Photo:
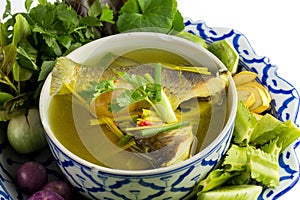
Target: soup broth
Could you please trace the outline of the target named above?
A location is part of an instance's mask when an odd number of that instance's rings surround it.
[[[49,115],[51,128],[58,140],[68,149],[75,154],[84,159],[95,164],[111,168],[120,169],[135,170],[150,169],[156,167],[151,160],[147,159],[151,155],[148,153],[141,153],[127,149],[118,145],[119,138],[113,132],[114,126],[108,126],[109,123],[97,122],[97,120],[85,106],[79,101],[71,95],[57,95],[52,98],[50,105],[50,110]],[[177,117],[181,121],[189,121],[194,137],[193,143],[191,148],[191,152],[196,153],[207,146],[213,139],[215,139],[222,129],[226,121],[226,94],[223,93],[209,98],[210,99],[192,98],[182,102],[175,112]],[[154,49],[140,49],[122,55],[123,57],[134,60],[140,63],[169,63],[173,65],[179,65],[190,66],[189,62],[179,56],[166,51]],[[132,122],[132,114],[138,111],[133,110],[124,115],[117,116],[116,119],[112,117],[105,117],[104,119],[112,122],[112,124],[116,124],[120,127],[125,127]],[[168,153],[170,149],[163,147],[156,152],[163,156]],[[121,132],[124,129],[120,128]],[[140,140],[136,139],[137,143]]]

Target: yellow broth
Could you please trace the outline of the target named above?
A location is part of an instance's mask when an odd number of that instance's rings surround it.
[[[54,96],[51,101],[49,115],[51,128],[58,140],[68,149],[75,154],[84,159],[95,164],[116,169],[123,169],[134,170],[149,169],[154,167],[145,158],[137,155],[128,150],[123,150],[117,145],[118,139],[110,130],[106,125],[91,125],[90,120],[94,118],[88,110],[73,97],[70,95],[63,95],[61,96]],[[206,101],[194,98],[180,104],[180,110],[176,111],[178,119],[189,120],[193,128],[193,134],[197,137],[196,152],[198,152],[210,143],[218,134],[222,129],[226,120],[226,101],[216,106],[211,104],[214,100]],[[161,62],[179,65],[188,65],[187,61],[177,55],[162,50],[144,49],[127,53],[124,57],[130,58],[142,63],[150,63]]]

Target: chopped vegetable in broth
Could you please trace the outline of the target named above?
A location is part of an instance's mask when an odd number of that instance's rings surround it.
[[[96,67],[92,69],[81,65],[63,57],[59,59],[53,71],[52,80],[55,90],[50,107],[50,124],[53,131],[60,142],[73,153],[86,160],[103,166],[117,169],[140,170],[169,166],[178,163],[191,157],[207,146],[221,131],[226,121],[226,91],[227,83],[226,74],[213,74],[207,67],[192,66],[189,62],[177,55],[165,51],[154,49],[141,49],[119,56],[105,69]],[[58,70],[63,70],[68,66],[68,73],[62,77]],[[91,77],[91,71],[94,77],[101,76],[96,79],[87,81],[87,77]],[[83,73],[71,73],[75,70]]]

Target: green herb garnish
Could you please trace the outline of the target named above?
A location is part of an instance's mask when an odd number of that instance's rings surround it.
[[[114,79],[107,80],[103,80],[99,82],[95,81],[90,82],[90,84],[87,89],[83,90],[80,94],[83,98],[89,102],[93,101],[98,98],[101,94],[112,91],[116,89],[116,85],[115,84],[116,80],[113,78]]]
[[[161,64],[157,64],[155,67],[155,75],[158,83],[157,84],[150,74],[145,74],[144,77],[134,74],[130,75],[126,73],[119,73],[120,77],[124,80],[131,84],[135,89],[127,89],[118,97],[113,100],[110,107],[112,112],[117,112],[130,105],[144,100],[148,102],[154,109],[162,120],[168,123],[172,123],[177,121],[177,118],[168,98],[162,89],[160,82],[161,77]],[[156,96],[158,93],[159,97]],[[159,101],[156,100],[159,99]]]
[[[10,0],[6,0],[6,7],[0,23],[0,90],[2,98],[0,103],[0,121],[5,121],[9,120],[16,114],[23,110],[25,110],[29,107],[38,107],[38,100],[41,87],[47,76],[54,66],[57,57],[66,55],[77,48],[89,42],[102,37],[101,32],[104,22],[115,24],[113,12],[107,5],[102,7],[99,1],[94,1],[94,3],[89,5],[88,11],[84,17],[80,15],[65,1],[57,1],[54,3],[50,3],[45,0],[39,0],[37,6],[32,7],[33,0],[25,0],[24,4],[27,12],[11,14],[11,4]]]
[[[173,130],[178,129],[187,126],[191,125],[189,121],[183,121],[183,122],[168,124],[160,126],[148,126],[142,127],[132,128],[131,127],[130,132],[135,132],[132,134],[142,137],[147,137],[155,135],[159,133],[163,133],[164,132]],[[125,129],[128,130],[130,130],[129,129]]]

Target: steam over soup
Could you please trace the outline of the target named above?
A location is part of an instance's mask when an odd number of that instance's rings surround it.
[[[52,98],[50,106],[50,125],[58,140],[69,150],[80,157],[95,164],[117,169],[141,170],[168,166],[186,160],[208,145],[221,131],[226,121],[226,98],[227,76],[226,72],[221,72],[217,69],[210,69],[205,67],[193,66],[186,60],[170,52],[154,49],[140,49],[125,54],[121,56],[109,55],[98,66],[84,66],[64,57],[59,58],[52,72],[51,89]]]

